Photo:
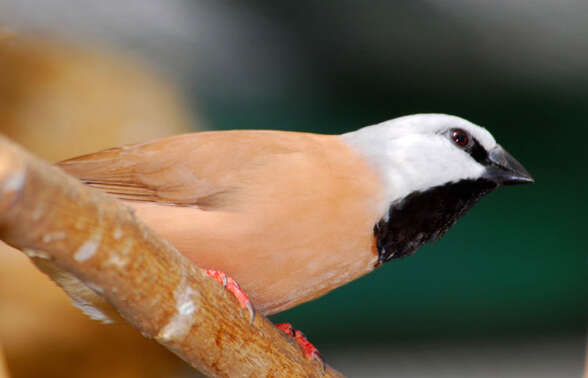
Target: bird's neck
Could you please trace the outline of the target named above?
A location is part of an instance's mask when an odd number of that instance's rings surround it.
[[[484,179],[472,180],[468,179],[437,186],[424,191],[417,191],[412,193],[400,200],[393,202],[389,207],[388,213],[374,226],[374,234],[377,242],[378,258],[378,266],[393,259],[404,257],[413,253],[424,244],[431,241],[436,241],[483,196],[496,188],[496,184]]]

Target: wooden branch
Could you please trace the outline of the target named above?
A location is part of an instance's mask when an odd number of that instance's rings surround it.
[[[146,337],[153,338],[200,371],[211,376],[320,376],[321,364],[305,358],[300,348],[263,316],[257,315],[251,325],[248,312],[238,306],[236,300],[217,283],[184,257],[178,251],[135,218],[131,210],[118,201],[102,193],[84,186],[58,169],[33,157],[0,135],[0,239],[21,250],[35,251],[31,254],[72,274],[106,299],[130,323]],[[324,377],[342,376],[327,366]]]

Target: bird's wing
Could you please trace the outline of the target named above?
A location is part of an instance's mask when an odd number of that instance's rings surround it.
[[[121,199],[131,201],[140,201],[183,206],[196,206],[204,209],[221,207],[238,188],[239,182],[238,177],[248,169],[259,164],[260,157],[288,151],[279,145],[268,145],[263,142],[270,132],[260,131],[232,131],[228,132],[209,132],[185,134],[137,145],[118,147],[59,162],[57,165],[89,186],[102,190]]]

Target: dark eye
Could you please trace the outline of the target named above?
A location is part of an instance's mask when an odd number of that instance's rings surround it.
[[[469,134],[465,131],[461,129],[453,129],[451,132],[451,137],[454,142],[455,143],[459,146],[462,147],[466,147],[469,143],[470,139]]]

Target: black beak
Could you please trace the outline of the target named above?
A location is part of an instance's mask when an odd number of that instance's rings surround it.
[[[488,155],[489,163],[484,176],[500,185],[513,185],[530,183],[534,183],[534,180],[527,170],[519,162],[500,146],[498,145],[491,150],[490,150]]]

